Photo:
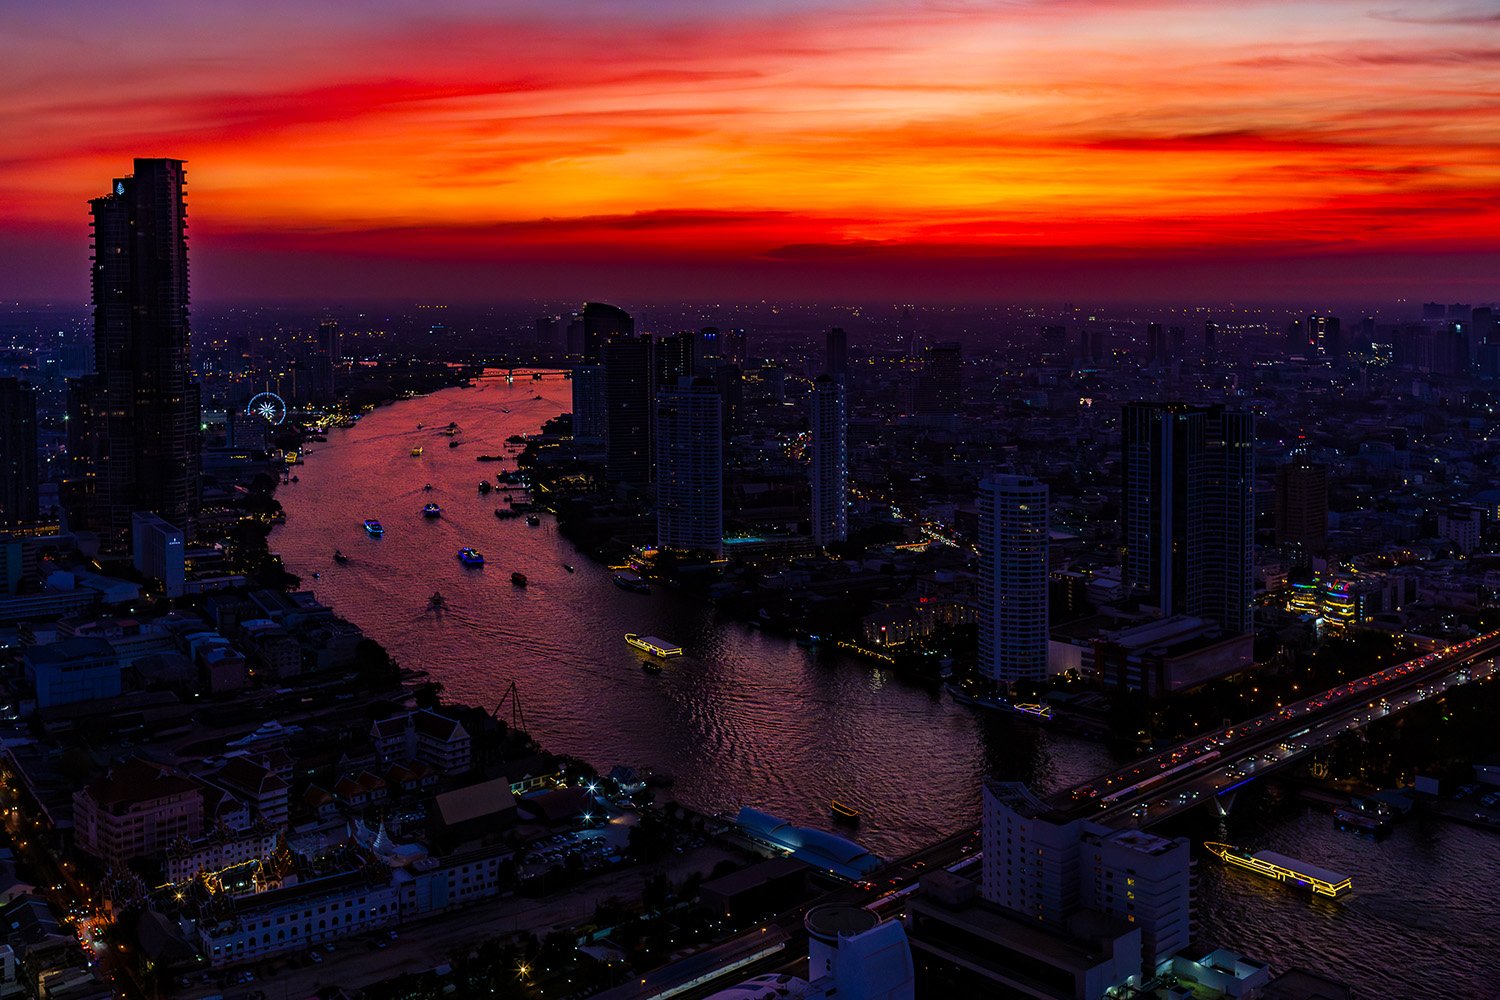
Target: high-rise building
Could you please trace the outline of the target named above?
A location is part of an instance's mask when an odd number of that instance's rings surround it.
[[[833,327],[828,332],[826,336],[824,366],[824,374],[843,377],[847,375],[847,358],[848,346],[847,335],[841,327]]]
[[[560,317],[554,316],[545,316],[536,318],[534,345],[538,355],[543,356],[550,355],[559,350]]]
[[[649,337],[630,334],[617,334],[609,339],[602,347],[604,375],[603,383],[606,448],[606,476],[610,482],[649,486],[652,477],[653,449],[652,437],[654,384],[652,341]]]
[[[1328,499],[1327,466],[1299,459],[1280,465],[1276,471],[1275,494],[1275,527],[1278,544],[1295,548],[1305,554],[1322,553],[1327,541]]]
[[[1123,421],[1123,490],[1121,520],[1125,551],[1124,582],[1164,615],[1185,614],[1213,620],[1233,636],[1252,629],[1254,416],[1217,406],[1140,402],[1125,405]]]
[[[606,419],[604,405],[604,367],[599,364],[581,364],[572,369],[571,391],[572,397],[572,432],[575,439],[581,442],[597,443],[605,440]]]
[[[727,440],[739,431],[744,402],[744,388],[743,371],[735,364],[720,364],[713,370],[713,378],[721,399],[723,436]]]
[[[984,676],[1003,684],[1046,678],[1049,641],[1048,595],[1049,591],[1048,558],[1049,511],[1047,486],[1032,477],[992,474],[981,481],[979,500],[980,571],[978,585],[979,613],[979,669]]]
[[[37,403],[35,390],[32,386],[15,378],[0,378],[0,527],[13,527],[35,522],[38,516],[39,481],[38,477]]]
[[[1215,350],[1219,329],[1219,323],[1211,321],[1205,321],[1203,335],[1203,341],[1204,355],[1210,358]]]
[[[683,377],[675,388],[659,391],[656,397],[656,432],[657,450],[656,489],[657,536],[659,548],[721,554],[723,537],[722,466],[722,403],[712,379]]]
[[[341,354],[341,333],[339,323],[333,319],[326,319],[319,323],[317,347],[313,367],[313,396],[318,402],[331,403],[337,398],[337,372]]]
[[[1159,366],[1165,363],[1167,359],[1167,349],[1165,343],[1165,331],[1162,324],[1154,322],[1148,324],[1147,333],[1147,365],[1152,366]]]
[[[982,898],[1047,926],[1064,926],[1081,909],[1110,915],[1142,929],[1141,966],[1148,975],[1158,963],[1188,946],[1191,935],[1191,857],[1186,838],[1169,839],[1134,829],[1119,830],[1086,820],[1069,819],[1054,812],[1021,783],[985,781],[981,830],[983,859]]]
[[[841,378],[825,375],[815,379],[809,401],[811,468],[811,524],[814,544],[822,548],[848,538],[848,506],[847,401],[845,387]]]
[[[80,402],[79,413],[96,421],[85,433],[95,438],[97,458],[93,502],[82,518],[118,545],[127,542],[134,512],[153,511],[191,536],[199,512],[200,410],[198,387],[189,375],[188,268],[183,161],[167,159],[136,159],[132,176],[116,179],[110,194],[92,200],[95,372],[79,390],[90,398]]]
[[[132,554],[134,567],[146,577],[160,581],[167,597],[180,597],[184,591],[185,565],[185,546],[182,532],[152,512],[137,512],[132,517]]]
[[[918,376],[914,398],[914,412],[919,415],[955,415],[961,410],[963,381],[961,344],[952,342],[931,345],[925,352],[925,366]]]
[[[619,337],[629,337],[634,335],[635,327],[633,318],[624,310],[609,304],[590,302],[584,305],[582,312],[583,336],[583,356],[586,360],[596,362],[602,359],[605,346],[610,340]]]
[[[1307,342],[1309,349],[1318,355],[1333,358],[1343,357],[1344,349],[1340,318],[1313,314],[1306,319]]]

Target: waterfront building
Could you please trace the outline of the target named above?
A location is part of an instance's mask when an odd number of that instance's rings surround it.
[[[163,852],[179,838],[194,840],[203,833],[203,797],[198,783],[168,767],[140,758],[134,758],[113,768],[106,777],[90,782],[73,794],[75,846],[114,868],[121,868],[131,859],[141,857],[152,858]]]
[[[843,379],[825,374],[815,380],[809,401],[811,468],[811,524],[814,544],[821,549],[848,538],[848,483],[847,398]]]
[[[1005,684],[1046,678],[1049,646],[1048,487],[1032,477],[992,474],[981,481],[979,501],[980,572],[977,586],[979,610],[979,671],[987,678]]]
[[[1137,402],[1125,405],[1123,423],[1123,488],[1121,520],[1125,552],[1123,582],[1163,615],[1184,614],[1211,619],[1233,635],[1252,630],[1254,505],[1253,415],[1216,406],[1192,406],[1180,403]]]
[[[32,386],[15,378],[0,378],[0,528],[28,525],[36,521],[38,516],[38,495],[37,406],[36,393]]]
[[[656,484],[657,541],[660,548],[710,553],[717,557],[722,551],[723,529],[722,482],[723,478],[721,401],[711,380],[683,377],[676,388],[658,393],[656,400],[657,471]]]
[[[339,323],[333,319],[325,319],[319,323],[316,352],[313,365],[313,396],[316,401],[326,405],[334,402],[337,394],[337,371],[341,358],[341,333]]]
[[[378,760],[383,763],[398,763],[416,761],[431,765],[445,775],[457,775],[467,772],[471,763],[471,737],[463,725],[456,720],[428,709],[391,717],[373,723],[371,734]]]
[[[644,487],[651,483],[653,462],[652,411],[654,388],[651,339],[647,336],[617,335],[603,345],[605,434],[606,438],[606,477],[612,483],[623,483]]]
[[[174,598],[183,595],[186,559],[183,533],[154,513],[147,511],[137,511],[132,516],[132,552],[134,568],[148,578],[160,581],[165,596]]]
[[[604,367],[598,364],[582,364],[572,369],[571,391],[572,395],[572,431],[574,439],[582,443],[602,443],[605,439],[604,380]]]
[[[92,200],[95,373],[78,385],[79,406],[70,419],[88,422],[77,431],[95,439],[86,451],[96,463],[92,494],[78,514],[116,546],[127,542],[134,511],[152,511],[192,536],[199,512],[200,414],[199,388],[191,377],[188,347],[188,264],[183,160],[136,159],[133,175],[116,179],[109,194]]]

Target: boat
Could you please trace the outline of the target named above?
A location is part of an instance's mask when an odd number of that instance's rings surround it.
[[[575,567],[570,564],[562,564],[565,571],[571,574],[575,572]]]
[[[440,592],[435,592],[429,599],[428,606],[428,611],[442,611],[446,609],[446,600]]]
[[[465,566],[474,567],[482,567],[485,562],[484,556],[476,550],[471,547],[464,547],[457,552],[457,557]]]
[[[425,484],[423,488],[424,492],[431,492],[434,487],[430,484]]]
[[[378,520],[370,519],[366,519],[363,523],[364,530],[372,537],[379,537],[383,536],[383,527]]]
[[[1204,848],[1228,864],[1248,870],[1265,878],[1282,882],[1290,886],[1328,898],[1336,898],[1344,895],[1352,889],[1352,878],[1270,851],[1251,852],[1247,849],[1224,843],[1206,842]]]
[[[649,584],[636,574],[628,572],[620,572],[612,575],[612,581],[617,587],[637,593],[650,594]]]
[[[347,556],[344,555],[341,551],[336,549],[333,555],[333,560],[339,564],[345,564],[349,561]]]
[[[659,657],[668,658],[682,655],[682,647],[663,639],[653,636],[641,636],[635,633],[625,633],[625,641],[633,647]]]
[[[1333,810],[1334,824],[1336,828],[1374,835],[1378,836],[1389,831],[1392,821],[1390,816],[1372,810],[1368,811],[1352,807],[1342,806]]]
[[[423,455],[424,451],[424,447],[419,445],[411,449],[410,453],[411,457],[419,457]]]
[[[860,819],[860,811],[835,799],[830,801],[830,807],[832,815],[835,820],[850,823],[858,823]]]
[[[491,485],[488,481],[481,481],[478,485],[478,490],[481,495],[490,493],[493,487]]]
[[[536,527],[540,526],[540,518],[534,514],[527,514],[525,519],[528,526],[532,527]]]
[[[427,503],[422,510],[423,515],[428,518],[437,518],[441,516],[441,507],[436,503]]]
[[[496,517],[503,520],[519,518],[521,516],[519,512],[506,508],[496,508],[494,512]]]
[[[298,476],[292,475],[289,482],[296,483],[300,481]]]
[[[663,673],[663,667],[659,664],[653,661],[649,660],[642,662],[642,670],[648,674],[657,675]]]
[[[527,578],[525,574],[516,571],[511,573],[511,581],[515,586],[524,588],[527,584]]]
[[[479,462],[491,462],[504,461],[506,456],[494,455],[490,455],[489,454],[476,456],[475,460]]]
[[[448,444],[449,449],[459,447],[460,442],[456,440],[451,440]]]

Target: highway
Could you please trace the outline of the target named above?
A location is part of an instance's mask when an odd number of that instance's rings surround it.
[[[1048,800],[1062,815],[1096,820],[1118,826],[1150,826],[1217,796],[1224,796],[1245,783],[1302,758],[1347,729],[1360,727],[1461,684],[1490,678],[1498,671],[1493,657],[1500,652],[1500,632],[1494,632],[1407,661],[1309,697],[1266,714],[1190,740],[1133,763],[1109,775],[1055,794]]]

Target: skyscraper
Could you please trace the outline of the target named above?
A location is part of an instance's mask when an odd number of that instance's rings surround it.
[[[1325,546],[1327,537],[1328,501],[1327,466],[1298,459],[1277,467],[1275,489],[1275,527],[1278,545],[1293,547],[1303,554],[1320,553]]]
[[[0,378],[0,527],[11,527],[34,522],[38,515],[37,395],[32,386],[15,378]]]
[[[1338,359],[1344,354],[1340,318],[1312,314],[1307,319],[1307,336],[1309,349],[1319,355]]]
[[[846,539],[848,535],[848,509],[847,401],[843,380],[826,374],[815,379],[809,399],[811,443],[811,523],[814,543],[821,548]]]
[[[572,434],[577,441],[591,443],[602,442],[605,438],[606,420],[604,406],[604,367],[599,364],[581,364],[572,369],[571,391],[572,397]]]
[[[683,377],[676,387],[660,391],[656,397],[656,438],[657,444],[656,503],[658,544],[660,548],[721,554],[723,537],[721,400],[712,379]]]
[[[606,476],[611,483],[627,483],[643,487],[650,485],[653,461],[653,444],[652,440],[654,381],[652,358],[652,343],[649,337],[618,333],[607,341],[602,348],[603,365],[604,431],[606,439]]]
[[[92,200],[95,373],[82,390],[92,398],[82,407],[97,423],[87,432],[96,438],[98,460],[88,524],[121,545],[128,540],[133,512],[153,511],[191,537],[199,509],[200,404],[197,384],[189,378],[188,267],[183,161],[167,159],[136,159],[132,176],[116,179],[110,194]]]
[[[317,347],[313,367],[313,396],[319,403],[332,403],[337,397],[337,369],[341,355],[341,332],[337,320],[325,319],[319,323]]]
[[[1124,582],[1165,615],[1186,614],[1214,620],[1233,636],[1250,631],[1253,584],[1253,416],[1217,406],[1140,402],[1125,405],[1123,421],[1123,490],[1121,520],[1125,549]]]
[[[843,377],[847,375],[847,352],[848,348],[847,335],[841,327],[833,327],[828,332],[826,336],[824,366],[824,374]]]
[[[980,482],[979,511],[980,571],[978,585],[979,613],[979,669],[984,676],[1003,684],[1046,678],[1049,640],[1048,590],[1048,491],[1046,485],[1031,477],[998,474],[987,477]]]
[[[612,338],[633,336],[635,331],[634,319],[626,312],[615,306],[603,303],[589,302],[584,305],[582,313],[583,333],[583,355],[586,360],[596,362],[602,359],[605,346]]]

